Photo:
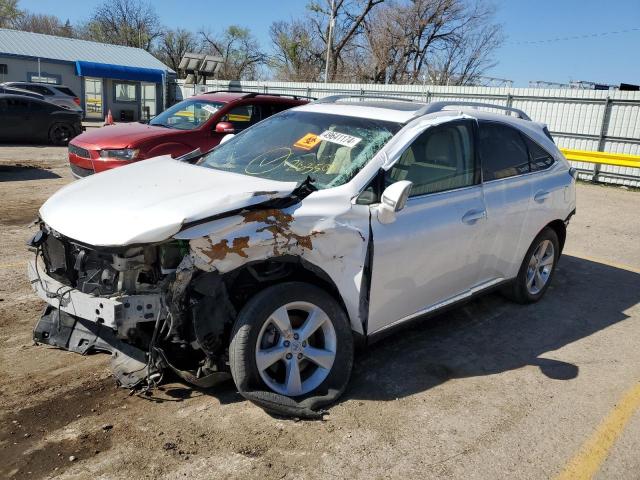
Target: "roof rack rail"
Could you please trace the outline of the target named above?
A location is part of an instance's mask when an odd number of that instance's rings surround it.
[[[459,106],[480,107],[497,109],[515,113],[517,117],[524,120],[531,121],[531,119],[524,111],[515,108],[492,104],[477,102],[455,101],[436,101],[428,104],[415,113],[414,118],[428,114],[443,111],[446,107],[453,106]]]
[[[349,94],[339,94],[323,97],[317,100],[313,103],[334,103],[340,100],[351,98],[355,98],[363,100],[372,99],[388,100],[395,101],[414,102],[418,103],[416,100],[388,95],[387,96],[381,95],[371,95]]]
[[[318,98],[308,96],[293,94],[280,94],[276,93],[254,92],[238,90],[216,90],[214,91],[210,91],[204,92],[204,94],[227,93],[238,93],[243,94],[242,99],[251,98],[259,95],[263,95],[279,97],[290,97],[294,99],[309,99],[314,101]]]

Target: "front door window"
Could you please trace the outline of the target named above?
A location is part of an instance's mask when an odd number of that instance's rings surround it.
[[[375,205],[371,207],[371,227],[374,241],[368,324],[368,332],[373,333],[399,321],[408,319],[466,295],[479,281],[481,253],[478,246],[482,245],[486,226],[481,213],[485,211],[474,150],[474,132],[472,122],[460,121],[427,128],[404,152],[386,175],[385,183],[390,184],[404,179],[414,183],[405,208],[397,213],[396,220],[390,224],[383,224],[378,221]]]

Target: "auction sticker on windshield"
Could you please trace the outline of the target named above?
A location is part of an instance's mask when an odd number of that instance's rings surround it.
[[[200,106],[202,109],[212,114],[216,113],[218,109],[215,106],[204,104]]]
[[[306,150],[311,150],[321,141],[319,137],[315,134],[311,133],[308,133],[294,143],[294,147]]]
[[[322,133],[318,136],[319,139],[342,145],[347,147],[352,148],[358,144],[361,140],[361,138],[357,137],[334,131],[327,130]]]

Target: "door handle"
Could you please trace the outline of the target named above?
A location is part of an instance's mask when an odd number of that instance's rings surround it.
[[[470,225],[475,224],[478,220],[485,219],[487,215],[485,210],[469,210],[462,218],[462,222]]]
[[[542,203],[550,196],[550,192],[546,191],[538,191],[534,196],[534,200],[538,203]]]

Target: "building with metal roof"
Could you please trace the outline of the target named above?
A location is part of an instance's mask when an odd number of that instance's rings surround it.
[[[0,81],[31,82],[50,84],[64,84],[76,94],[87,118],[103,118],[110,109],[115,120],[137,120],[153,116],[166,106],[167,81],[175,77],[175,72],[144,49],[0,28]]]

